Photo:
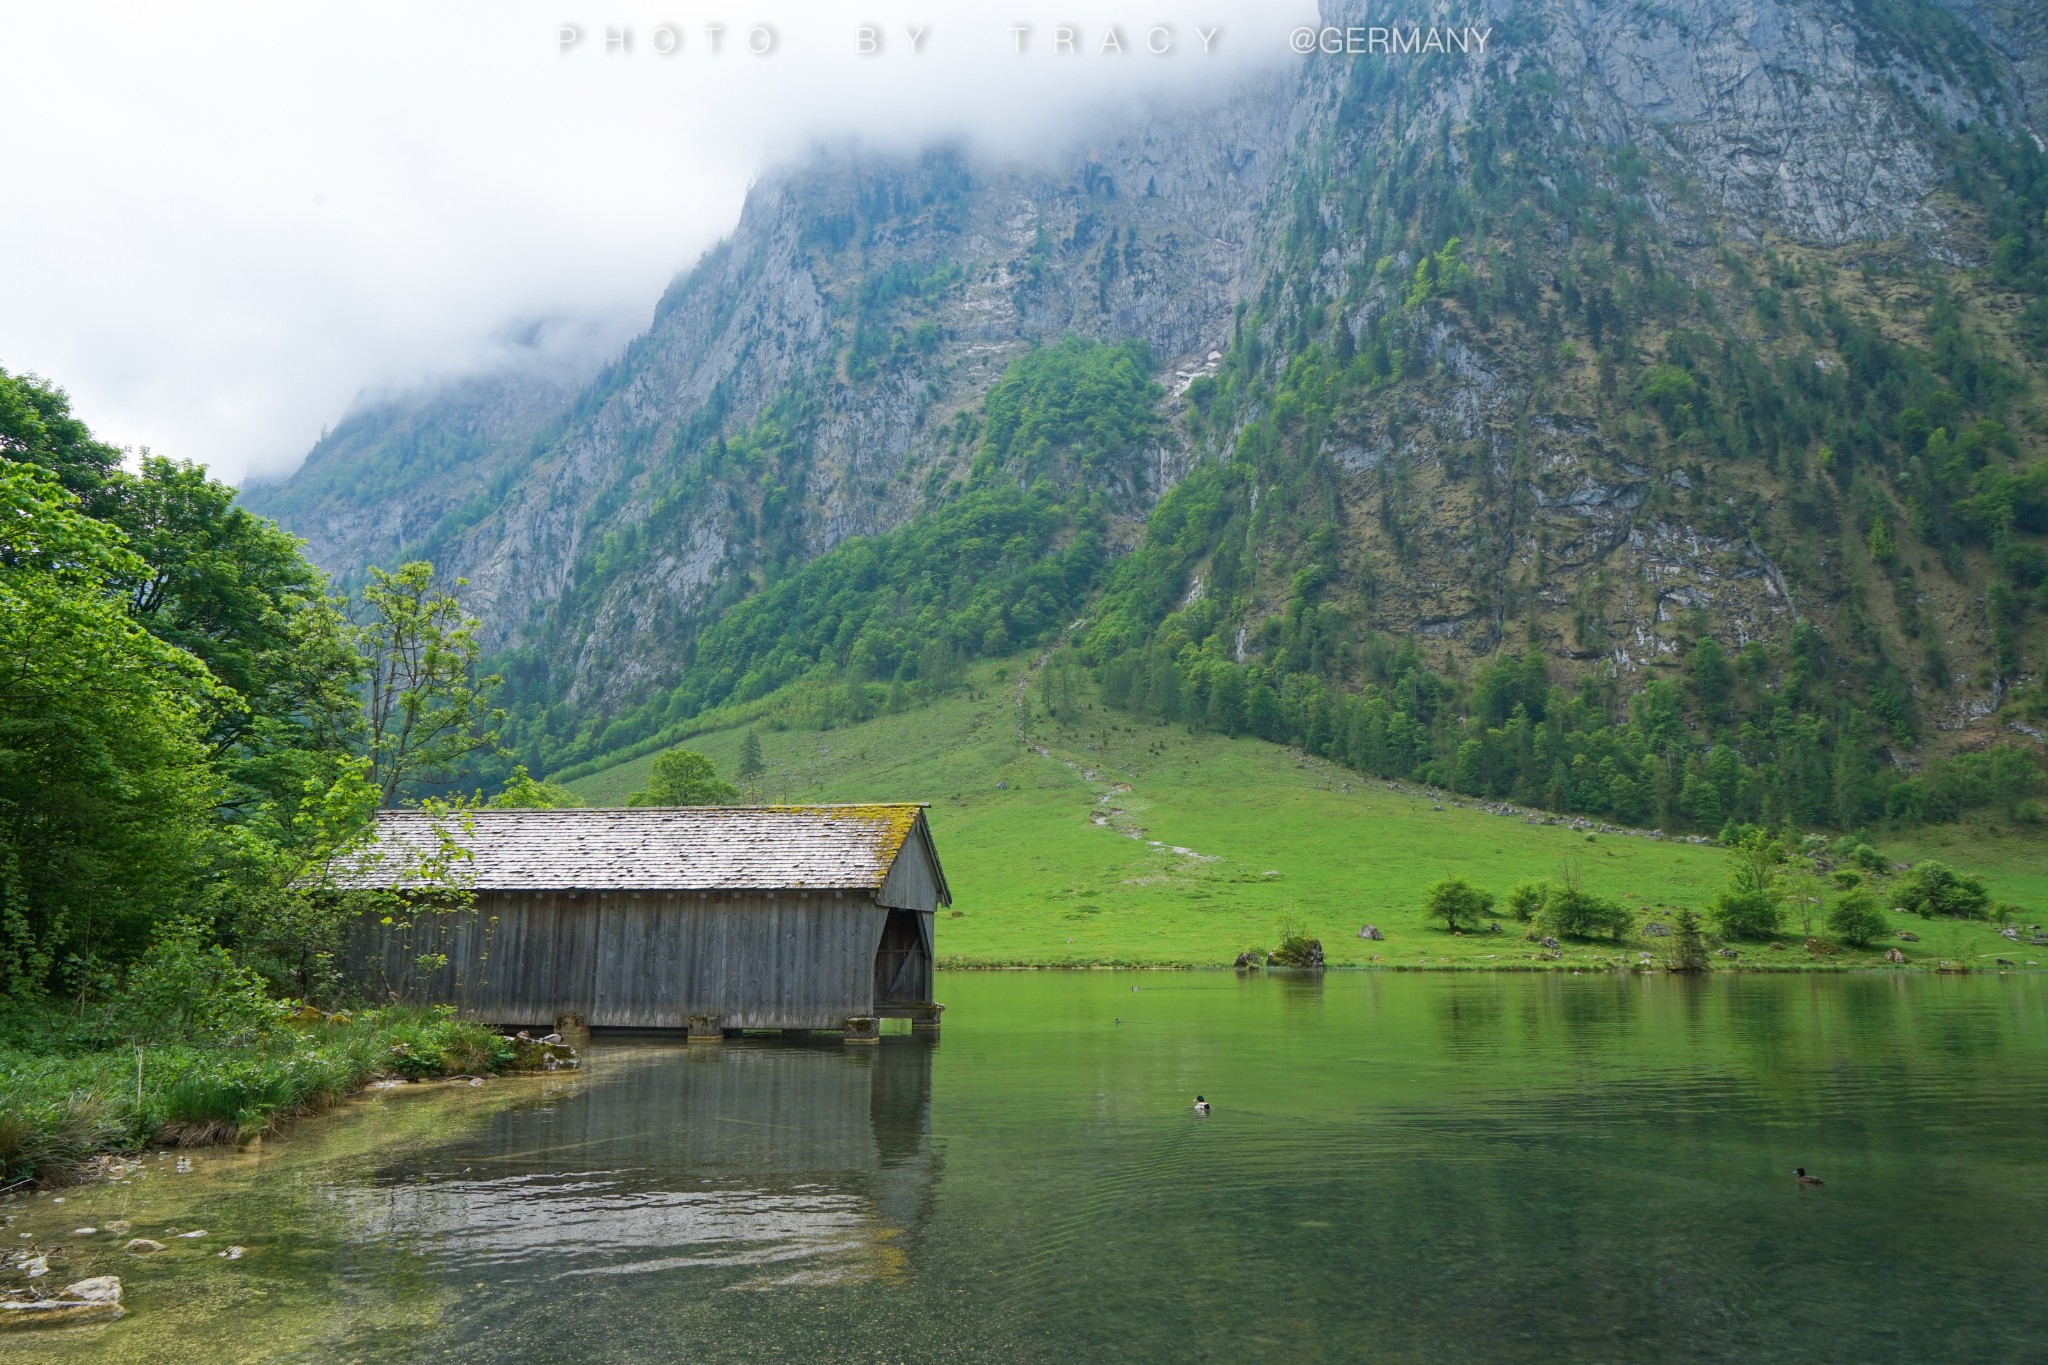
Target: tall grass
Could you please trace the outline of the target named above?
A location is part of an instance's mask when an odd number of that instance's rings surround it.
[[[0,1185],[65,1183],[89,1172],[97,1155],[157,1144],[190,1145],[250,1138],[293,1116],[326,1106],[380,1076],[422,1077],[502,1070],[512,1053],[490,1029],[442,1010],[393,1007],[307,1027],[278,1027],[243,1045],[167,1045],[140,1049],[130,1047],[69,1051],[56,1038],[0,1049]]]

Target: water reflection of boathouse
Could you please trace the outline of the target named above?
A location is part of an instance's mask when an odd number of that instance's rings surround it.
[[[487,1270],[495,1279],[636,1276],[689,1268],[704,1275],[657,1276],[651,1283],[689,1285],[687,1292],[857,1280],[890,1280],[910,1275],[940,1170],[929,1132],[933,1043],[905,1036],[867,1050],[761,1041],[715,1048],[635,1043],[597,1049],[588,1070],[493,1117],[479,1132],[382,1171],[358,1194],[362,1236],[461,1274]]]

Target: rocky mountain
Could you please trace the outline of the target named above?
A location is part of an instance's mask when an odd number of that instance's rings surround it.
[[[762,177],[731,236],[674,281],[645,332],[598,373],[482,380],[353,413],[284,484],[247,493],[340,575],[422,553],[465,577],[526,705],[575,711],[577,741],[530,751],[543,763],[649,733],[711,622],[850,539],[915,527],[990,477],[988,395],[1019,357],[1067,336],[1150,348],[1162,420],[1107,485],[1102,466],[1059,460],[1028,475],[1055,497],[1093,497],[1111,550],[1134,550],[1089,642],[1089,658],[1162,647],[1363,685],[1379,640],[1405,641],[1454,676],[1508,649],[1547,657],[1557,678],[1599,673],[1625,693],[1684,669],[1703,638],[1825,657],[1832,693],[1874,709],[1890,759],[2037,729],[2016,707],[2042,660],[2048,451],[2048,157],[2042,139],[2048,32],[2034,7],[2002,0],[1495,1],[1428,8],[1441,28],[1487,28],[1485,51],[1322,56],[1200,106],[1152,110],[1033,165],[988,163],[957,147],[892,158],[839,146]],[[1387,22],[1355,3],[1330,9],[1335,25]],[[1756,655],[1755,684],[1806,666]],[[1028,481],[1013,459],[992,477]]]
[[[595,601],[576,601],[590,619],[557,627],[589,637],[583,649],[623,659],[697,609],[731,579],[905,522],[967,467],[953,424],[1021,352],[1066,335],[1144,339],[1164,361],[1195,367],[1227,340],[1243,267],[1287,139],[1288,104],[1277,88],[1254,88],[1225,103],[1166,114],[1103,144],[1072,150],[1058,171],[979,165],[949,147],[904,160],[836,146],[761,179],[731,236],[678,278],[656,306],[651,328],[579,392],[529,392],[495,381],[358,413],[314,449],[301,472],[280,486],[250,490],[248,502],[310,538],[314,558],[343,574],[426,550],[473,583],[474,602],[501,643],[522,639],[587,577],[591,552],[661,520]],[[676,509],[665,499],[699,462],[705,443],[777,421],[801,447],[756,488],[728,487]],[[1161,450],[1155,495],[1185,453]],[[658,669],[661,646],[628,672]]]

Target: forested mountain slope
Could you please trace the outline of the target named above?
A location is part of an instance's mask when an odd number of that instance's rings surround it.
[[[954,149],[884,160],[841,149],[763,180],[732,236],[669,289],[647,334],[565,404],[500,407],[487,455],[393,459],[402,442],[485,422],[473,404],[417,402],[391,422],[365,413],[289,483],[250,494],[342,573],[425,551],[463,575],[507,660],[522,758],[552,768],[653,741],[705,707],[814,675],[826,705],[856,713],[947,686],[962,659],[1072,632],[1074,655],[1116,705],[1222,730],[1252,729],[1379,771],[1627,819],[1703,825],[1769,815],[1840,824],[2025,800],[2047,716],[2036,681],[2048,632],[2048,158],[2040,138],[2044,27],[2027,8],[1983,0],[1628,5],[1555,0],[1482,6],[1454,20],[1493,26],[1486,53],[1310,58],[1283,79],[1101,133],[1053,171],[985,163]]]

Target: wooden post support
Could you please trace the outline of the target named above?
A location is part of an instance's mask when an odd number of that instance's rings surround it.
[[[874,1044],[879,1042],[879,1019],[871,1016],[846,1018],[842,1035],[842,1041],[849,1044]]]
[[[714,1015],[692,1015],[689,1022],[688,1033],[688,1041],[692,1043],[705,1042],[720,1042],[724,1040],[724,1034],[721,1027],[721,1017]]]
[[[555,1030],[569,1046],[580,1049],[588,1046],[591,1040],[591,1034],[584,1015],[572,1011],[556,1015],[555,1022]]]

